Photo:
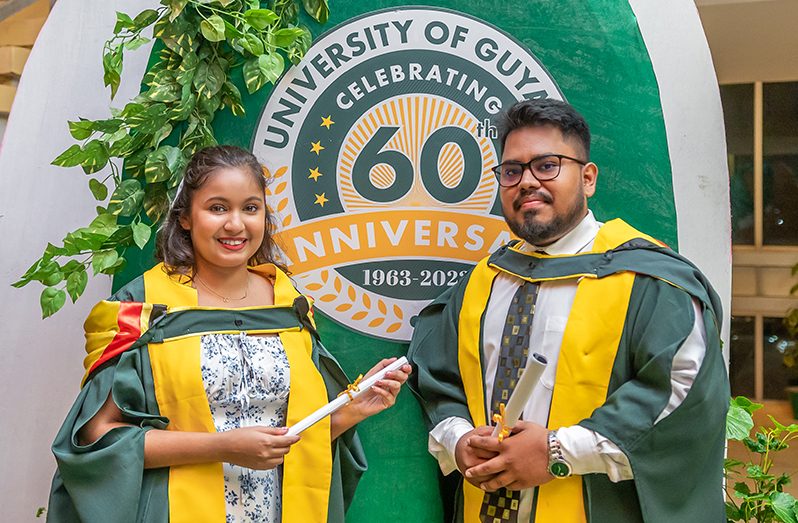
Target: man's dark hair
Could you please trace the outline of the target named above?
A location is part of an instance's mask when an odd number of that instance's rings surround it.
[[[513,131],[525,127],[536,127],[550,125],[559,129],[565,138],[575,138],[581,145],[585,156],[584,160],[589,160],[590,154],[590,132],[589,127],[583,116],[579,113],[568,103],[552,99],[540,99],[536,100],[525,100],[516,103],[498,117],[497,122],[502,149],[504,149],[507,136]]]

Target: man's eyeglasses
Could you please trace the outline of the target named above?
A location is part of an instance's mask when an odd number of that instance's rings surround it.
[[[519,184],[523,176],[525,169],[529,169],[538,181],[549,181],[554,179],[559,175],[563,160],[570,160],[584,166],[588,163],[566,155],[556,154],[538,156],[525,163],[517,162],[505,162],[494,167],[492,169],[502,187],[513,187]]]

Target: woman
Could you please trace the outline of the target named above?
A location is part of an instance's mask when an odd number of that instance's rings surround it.
[[[158,237],[156,256],[163,262],[94,308],[85,325],[88,355],[84,385],[52,447],[59,465],[50,497],[49,521],[216,521],[311,522],[341,521],[365,461],[353,427],[360,421],[392,405],[410,370],[409,366],[388,374],[377,385],[341,410],[297,436],[288,436],[285,429],[321,406],[347,386],[348,379],[318,340],[307,299],[297,292],[286,275],[274,263],[274,247],[261,167],[253,155],[237,147],[219,146],[198,151],[187,166],[183,182]],[[393,360],[382,360],[369,372],[374,373]]]

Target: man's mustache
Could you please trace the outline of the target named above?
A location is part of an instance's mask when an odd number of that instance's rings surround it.
[[[522,191],[518,198],[515,199],[513,203],[513,207],[515,211],[519,210],[523,202],[531,198],[537,199],[545,203],[550,204],[554,201],[551,196],[545,192],[539,191],[532,191],[526,192]]]

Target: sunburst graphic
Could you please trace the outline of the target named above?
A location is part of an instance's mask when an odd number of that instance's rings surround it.
[[[338,163],[339,187],[342,203],[347,210],[359,210],[390,207],[455,207],[459,210],[490,211],[496,195],[496,182],[490,168],[497,163],[497,156],[491,140],[477,134],[478,120],[464,108],[447,99],[435,96],[414,94],[391,98],[369,110],[352,126],[342,145]],[[448,203],[438,201],[426,190],[421,180],[420,163],[422,150],[429,137],[436,131],[447,126],[466,130],[475,140],[479,150],[479,181],[473,192],[460,202]],[[362,196],[355,188],[352,178],[353,167],[358,157],[377,131],[384,127],[397,127],[397,131],[379,152],[397,151],[409,160],[413,168],[413,185],[407,193],[396,201],[385,203],[374,202]],[[466,163],[462,147],[453,141],[443,144],[437,156],[437,174],[442,185],[448,189],[456,188],[463,180]],[[391,187],[396,181],[397,174],[392,166],[386,163],[378,163],[369,170],[369,178],[374,187],[384,189]]]

